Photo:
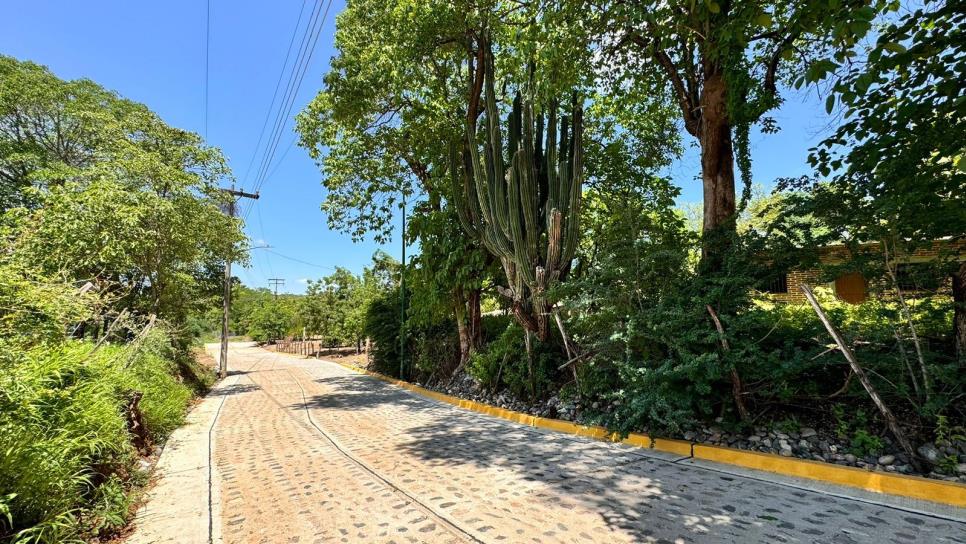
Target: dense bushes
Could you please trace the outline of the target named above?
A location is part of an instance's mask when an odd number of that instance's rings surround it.
[[[384,374],[400,377],[400,337],[401,317],[400,310],[399,289],[395,289],[372,301],[367,308],[365,324],[365,333],[371,341],[371,347],[370,356],[374,369]]]
[[[114,531],[127,522],[131,498],[128,492],[146,478],[136,467],[138,445],[146,454],[151,445],[161,442],[180,423],[195,391],[211,383],[210,371],[200,369],[186,353],[178,351],[166,324],[118,316],[110,337],[96,341],[73,337],[104,320],[99,311],[106,306],[96,294],[80,294],[74,285],[58,281],[4,261],[0,265],[0,397],[0,539],[17,541],[56,542]]]
[[[533,343],[529,355],[526,346],[524,330],[509,317],[485,317],[484,325],[489,341],[484,348],[472,354],[466,371],[490,391],[506,389],[518,398],[535,399],[542,398],[554,392],[560,373],[557,367],[562,362],[559,348],[553,343]]]
[[[364,324],[364,332],[371,342],[370,355],[374,370],[393,376],[400,377],[400,362],[402,362],[402,377],[420,381],[432,380],[447,376],[457,365],[459,354],[459,343],[453,323],[450,319],[428,320],[407,319],[405,331],[405,342],[400,342],[401,324],[400,290],[396,288],[372,300],[367,307]],[[412,296],[411,292],[407,292],[407,296]]]
[[[72,536],[120,528],[128,518],[129,497],[122,492],[139,479],[135,463],[137,458],[128,422],[129,406],[136,393],[141,396],[136,408],[143,421],[145,437],[151,444],[161,441],[182,421],[193,391],[176,378],[177,370],[168,335],[160,331],[148,335],[141,343],[124,347],[106,345],[95,350],[92,342],[72,341],[53,346],[39,346],[21,353],[4,348],[0,386],[0,485],[13,521],[12,529],[26,529],[16,535],[16,540],[56,542]]]

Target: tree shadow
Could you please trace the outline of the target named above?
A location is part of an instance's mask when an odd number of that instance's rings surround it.
[[[434,422],[406,429],[407,440],[399,445],[398,454],[417,458],[429,465],[452,471],[455,480],[467,464],[483,469],[502,468],[518,475],[510,480],[530,482],[553,492],[544,498],[579,504],[598,514],[606,525],[642,542],[878,542],[881,535],[908,534],[921,541],[932,541],[930,529],[946,524],[948,534],[958,533],[948,522],[847,499],[832,499],[828,496],[751,478],[721,473],[704,467],[674,462],[681,458],[658,452],[542,430],[462,410],[419,397],[375,380],[350,377],[329,381],[351,390],[356,410],[389,403],[405,405],[408,410],[431,410]],[[334,399],[332,405],[343,409],[347,406]],[[371,401],[355,398],[359,395],[374,397]]]
[[[416,412],[414,419],[430,422],[405,429],[394,453],[421,461],[423,466],[455,483],[466,477],[466,466],[478,467],[495,490],[525,483],[528,490],[511,489],[513,497],[486,496],[486,501],[508,511],[526,512],[526,503],[518,504],[520,494],[534,493],[532,499],[558,502],[561,510],[579,505],[598,515],[605,525],[640,542],[879,542],[883,535],[898,535],[900,541],[942,541],[937,533],[957,534],[963,525],[901,511],[744,477],[726,474],[704,467],[675,462],[677,456],[538,429],[463,410],[413,394],[367,376],[349,375],[315,379],[330,391],[310,398],[307,407],[360,412],[393,406]],[[580,534],[580,540],[591,540],[596,535]],[[383,412],[361,417],[386,418]],[[556,529],[547,523],[549,534]]]
[[[229,386],[213,389],[208,395],[218,397],[236,395],[259,390],[260,386],[253,384],[235,384]]]
[[[429,408],[431,403],[399,389],[387,386],[374,378],[358,375],[324,377],[313,380],[331,389],[322,395],[315,395],[306,399],[306,405],[309,409],[320,408],[337,408],[341,410],[364,410],[386,405],[420,408]]]

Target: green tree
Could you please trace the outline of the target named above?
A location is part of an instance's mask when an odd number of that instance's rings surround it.
[[[954,244],[966,237],[966,106],[961,93],[966,74],[966,12],[962,1],[927,1],[916,9],[898,13],[882,27],[863,64],[840,61],[839,75],[828,101],[839,100],[844,108],[844,122],[834,134],[813,151],[810,160],[823,175],[832,177],[830,183],[813,187],[816,209],[833,231],[833,236],[862,241],[879,241],[894,257],[944,238]],[[945,268],[952,278],[955,311],[954,324],[955,352],[966,360],[966,265],[956,253],[945,256]]]
[[[355,297],[355,291],[361,288],[361,281],[348,270],[339,266],[334,273],[317,281],[310,281],[307,286],[306,295],[300,300],[299,311],[302,322],[309,334],[322,336],[324,341],[332,345],[344,345],[348,343],[357,343],[361,336],[361,326],[358,322],[357,309],[352,307]]]
[[[424,213],[446,213],[448,146],[462,132],[462,120],[479,115],[479,91],[468,97],[465,91],[466,69],[475,78],[474,62],[464,63],[468,53],[475,58],[480,28],[491,10],[462,1],[366,0],[351,3],[338,19],[336,37],[337,54],[324,80],[324,88],[297,119],[302,145],[320,162],[327,194],[323,207],[330,225],[358,239],[372,236],[378,241],[388,240],[404,193],[409,197],[409,207]],[[476,244],[466,243],[454,257],[466,256],[461,273],[450,276],[450,285],[441,286],[466,318],[456,321],[466,353],[479,344],[481,337],[469,331],[479,330],[481,297],[477,263],[487,254]],[[443,243],[438,249],[453,247],[462,235],[453,230],[446,240],[419,230],[430,223],[415,221],[403,235],[409,243],[419,239],[422,251],[435,251],[427,245],[436,241]]]
[[[190,311],[217,289],[221,264],[227,258],[242,259],[235,249],[243,238],[239,223],[220,212],[225,200],[215,181],[229,172],[219,151],[205,146],[197,135],[168,126],[143,105],[125,100],[89,81],[62,81],[40,66],[0,56],[0,178],[3,194],[4,221],[11,227],[12,250],[18,259],[48,275],[96,282],[102,292],[114,294],[118,306],[167,318],[173,324],[184,324]]]
[[[751,126],[759,122],[764,132],[775,130],[775,122],[765,115],[780,104],[779,84],[783,81],[797,85],[822,80],[835,66],[830,57],[845,58],[870,28],[877,9],[865,1],[822,0],[799,2],[754,1],[740,2],[710,0],[685,4],[661,2],[633,2],[603,0],[570,3],[571,17],[587,10],[598,17],[593,30],[601,52],[602,71],[609,74],[618,92],[625,87],[666,90],[677,105],[685,131],[697,139],[701,152],[701,175],[704,195],[703,218],[703,262],[707,271],[719,270],[723,253],[734,234],[737,208],[734,171],[736,162],[748,191],[751,183],[751,160],[748,137]]]
[[[255,342],[270,342],[284,338],[293,329],[294,315],[294,307],[285,300],[279,301],[261,301],[253,309],[247,318],[247,333]]]

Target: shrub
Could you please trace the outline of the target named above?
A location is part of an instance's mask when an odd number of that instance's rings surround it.
[[[523,330],[514,320],[506,324],[501,333],[481,350],[472,355],[467,370],[470,375],[487,388],[495,391],[505,386],[515,397],[537,399],[545,396],[551,391],[560,373],[557,368],[561,361],[559,348],[551,343],[539,343],[534,339],[531,345],[532,375],[531,374],[531,363],[528,359]],[[507,321],[493,323],[497,325]]]
[[[41,345],[24,352],[1,347],[0,400],[0,493],[8,497],[1,502],[10,516],[5,528],[14,535],[14,540],[54,542],[70,537],[116,528],[123,525],[119,512],[126,514],[126,504],[121,498],[136,457],[127,425],[127,402],[133,392],[142,393],[140,408],[149,441],[158,442],[181,423],[193,392],[176,378],[177,369],[170,346],[170,338],[160,330],[146,336],[142,341],[125,347],[106,345],[96,350],[90,342],[71,341],[51,346]]]
[[[371,301],[367,309],[364,330],[366,335],[372,340],[371,359],[375,370],[386,375],[399,377],[400,343],[399,333],[400,329],[399,290],[395,289]]]

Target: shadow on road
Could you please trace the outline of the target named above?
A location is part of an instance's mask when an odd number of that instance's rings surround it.
[[[215,396],[230,396],[255,391],[260,389],[259,386],[252,384],[237,384],[212,390],[208,395]]]
[[[424,461],[425,470],[451,472],[454,480],[465,474],[465,466],[508,470],[514,474],[505,480],[508,488],[521,480],[535,484],[534,498],[556,499],[564,509],[580,505],[598,514],[608,526],[643,542],[680,541],[693,542],[877,542],[875,534],[907,534],[928,539],[929,533],[920,534],[918,529],[931,520],[917,514],[895,511],[886,513],[882,507],[816,493],[673,462],[640,450],[529,428],[455,408],[416,396],[369,377],[350,375],[317,379],[331,391],[310,398],[309,408],[360,411],[392,406],[423,413],[412,418],[422,424],[407,428],[395,453]],[[503,493],[500,480],[487,483]],[[386,417],[383,411],[372,413],[373,418]],[[501,471],[486,471],[501,480]]]
[[[322,378],[313,381],[333,389],[324,395],[316,395],[307,399],[307,408],[337,408],[341,410],[363,410],[385,405],[399,406],[419,409],[429,407],[427,401],[415,397],[395,388],[385,387],[378,387],[384,384],[375,379],[363,376],[335,376]]]

